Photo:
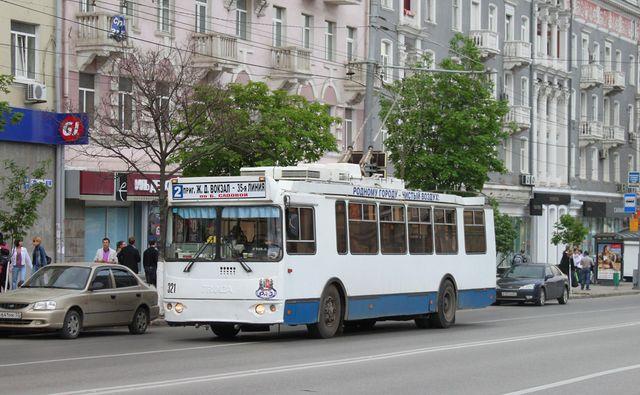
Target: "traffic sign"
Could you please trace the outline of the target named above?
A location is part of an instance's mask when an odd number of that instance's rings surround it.
[[[624,209],[625,213],[629,213],[631,214],[635,213],[636,209],[636,194],[634,193],[628,193],[624,195]]]
[[[640,183],[640,171],[629,171],[628,174],[628,184],[631,186],[638,186]]]

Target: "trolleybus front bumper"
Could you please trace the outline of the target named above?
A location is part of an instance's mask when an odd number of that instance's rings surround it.
[[[261,300],[257,299],[249,300],[193,299],[178,299],[174,300],[164,299],[165,321],[170,325],[176,326],[206,324],[213,322],[222,322],[266,325],[283,323],[284,300]]]

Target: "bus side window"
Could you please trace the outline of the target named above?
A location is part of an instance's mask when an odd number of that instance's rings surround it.
[[[458,250],[456,216],[456,209],[445,209],[435,208],[434,213],[435,249],[437,254],[456,254]]]
[[[433,254],[433,239],[432,216],[431,207],[408,207],[409,248],[410,254]]]
[[[484,212],[480,210],[464,210],[464,221],[465,243],[465,249],[466,253],[477,254],[482,254],[486,253],[486,240],[484,216]]]
[[[384,205],[380,204],[379,209],[380,232],[381,248],[382,254],[406,254],[406,235],[405,214],[405,210],[404,206],[388,205]]]
[[[337,252],[340,254],[347,254],[347,239],[346,216],[346,205],[344,201],[337,201],[335,207],[336,230],[336,234]]]
[[[349,228],[349,240],[350,250],[352,254],[372,254],[374,255],[378,253],[378,235],[377,212],[375,204],[357,203],[349,202],[348,208]]]
[[[312,208],[298,207],[291,207],[287,209],[286,221],[287,231],[287,252],[290,254],[315,254],[316,250],[314,211]]]

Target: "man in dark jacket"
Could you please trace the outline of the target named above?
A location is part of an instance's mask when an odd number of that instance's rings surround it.
[[[156,247],[156,241],[152,240],[149,244],[149,248],[144,251],[143,256],[143,265],[147,282],[148,284],[156,286],[156,275],[159,252]]]
[[[118,259],[119,263],[129,268],[135,273],[139,273],[139,264],[141,260],[140,254],[138,250],[135,246],[135,239],[132,235],[128,240],[128,245],[121,250],[118,254]]]

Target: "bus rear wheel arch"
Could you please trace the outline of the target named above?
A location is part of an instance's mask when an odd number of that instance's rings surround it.
[[[344,298],[340,292],[337,285],[332,283],[325,288],[320,299],[319,307],[318,322],[307,325],[309,333],[312,337],[325,339],[330,338],[341,333],[343,328],[343,320],[345,308]]]
[[[424,317],[419,317],[415,319],[416,325],[420,328],[425,328],[429,327],[434,328],[447,328],[455,323],[455,319],[457,307],[457,292],[452,278],[446,277],[442,281],[437,295],[436,308],[436,312],[430,314]]]

